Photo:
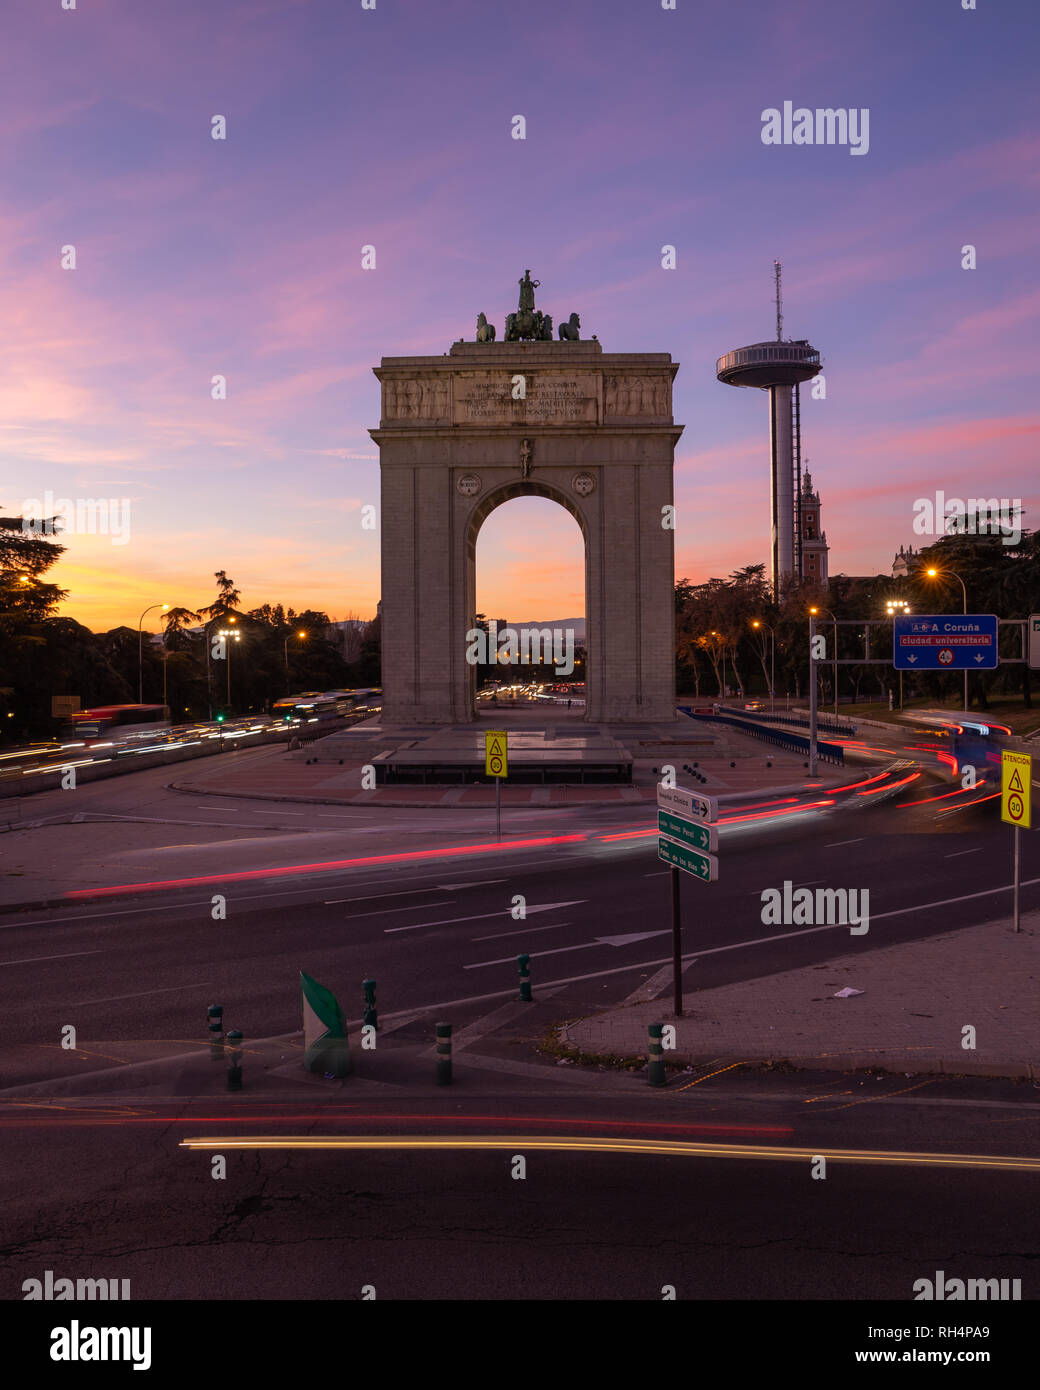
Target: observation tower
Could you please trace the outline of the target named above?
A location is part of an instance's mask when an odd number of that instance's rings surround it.
[[[772,581],[774,600],[778,602],[783,578],[800,574],[800,521],[798,513],[801,493],[800,404],[799,384],[820,374],[821,354],[805,340],[782,340],[781,263],[774,263],[776,287],[777,340],[762,342],[737,349],[716,360],[717,379],[732,386],[756,388],[769,391],[772,542]]]

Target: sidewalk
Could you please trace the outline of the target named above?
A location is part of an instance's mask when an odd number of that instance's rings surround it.
[[[665,1053],[665,1060],[716,1064],[786,1062],[805,1068],[843,1070],[872,1067],[896,1072],[989,1075],[1040,1080],[1040,911],[1023,915],[1021,933],[1015,936],[1009,919],[958,929],[946,934],[876,950],[854,949],[828,963],[702,991],[696,990],[697,960],[684,973],[684,1017],[674,1018],[670,969],[659,973],[650,986],[659,992],[655,1002],[632,1002],[561,1027],[559,1041],[576,1052],[617,1056],[647,1056],[647,1024],[659,1022],[676,1026],[676,1050]],[[969,1024],[976,1029],[976,1049],[962,1049],[962,1030]],[[864,991],[859,996],[835,998],[835,993],[846,986]]]

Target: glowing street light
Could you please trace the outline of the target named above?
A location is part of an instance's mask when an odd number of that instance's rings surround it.
[[[770,681],[770,712],[774,712],[775,690],[775,630],[771,625],[764,623],[760,620],[756,619],[751,621],[751,625],[755,630],[764,627],[771,633],[771,658]]]
[[[288,694],[289,678],[288,643],[291,636],[295,635],[301,641],[306,639],[308,634],[305,630],[301,630],[295,634],[287,634],[283,642],[283,649],[287,692]]]
[[[956,578],[961,585],[963,598],[963,615],[968,614],[966,586],[961,576],[954,571],[935,567],[928,567],[925,571],[926,576],[930,578],[947,577]],[[968,670],[965,669],[963,675],[963,709],[966,714],[969,708],[968,701]]]
[[[151,605],[143,611],[139,620],[139,677],[138,704],[143,703],[143,635],[142,628],[144,615],[156,608],[161,608],[165,613],[171,606],[167,603]]]

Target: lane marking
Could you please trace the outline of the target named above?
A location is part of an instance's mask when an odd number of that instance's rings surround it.
[[[853,839],[840,842],[831,842],[823,847],[838,847],[855,843],[859,843],[864,841],[867,837],[858,837],[857,839]]]
[[[80,1007],[102,1003],[113,1002],[165,992],[176,992],[186,989],[200,987],[209,983],[208,981],[202,981],[183,986],[171,987],[97,999],[67,1003],[61,1007]]]
[[[400,890],[396,892],[368,895],[359,895],[355,897],[333,900],[323,900],[323,905],[339,905],[347,903],[374,900],[381,900],[393,896],[411,896],[418,895],[434,889],[418,888],[414,890]],[[418,907],[423,905],[413,905]]]
[[[395,928],[383,929],[389,933],[399,932],[446,925],[498,917],[510,913],[510,908],[503,908],[498,911],[453,919],[415,924]],[[528,916],[538,912],[543,912],[561,909],[575,905],[581,905],[589,900],[573,900],[573,901],[530,906],[526,909]]]
[[[381,915],[390,915],[396,913],[413,911],[422,908],[436,908],[442,905],[452,905],[456,900],[449,900],[445,902],[435,902],[405,905],[396,908],[356,914],[348,914],[343,920],[349,923],[369,917]],[[393,928],[385,930],[393,931],[404,930],[409,928]]]
[[[84,955],[101,953],[100,950],[93,950],[68,953],[59,955],[30,958],[21,958],[16,960],[6,961],[0,961],[0,966],[7,966],[25,963],[31,963],[52,960],[64,959]]]
[[[962,855],[978,852],[981,852],[981,847],[977,848],[971,849],[950,854],[944,856],[944,858],[958,857]]]
[[[533,934],[550,930],[555,930],[571,924],[567,923],[555,923],[549,925],[535,928],[525,927],[512,931],[487,936],[479,938],[470,938],[472,943],[490,941],[520,934]]]
[[[599,941],[595,941],[576,945],[537,952],[539,958],[554,954],[566,953],[578,950],[595,948],[604,944]],[[502,964],[515,962],[515,956],[510,956],[496,960],[465,965],[463,966],[464,970],[469,970]]]

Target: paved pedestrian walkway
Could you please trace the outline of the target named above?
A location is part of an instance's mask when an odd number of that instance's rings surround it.
[[[1005,919],[876,950],[852,949],[830,962],[702,991],[696,989],[697,960],[684,971],[684,1017],[674,1017],[671,971],[661,971],[651,985],[660,992],[654,1002],[632,1002],[569,1024],[560,1031],[561,1042],[578,1052],[619,1056],[647,1055],[647,1024],[658,1022],[676,1025],[676,1047],[665,1059],[697,1063],[787,1062],[806,1067],[843,1070],[872,1067],[911,1073],[930,1072],[1040,1078],[1040,911],[1024,915],[1019,935]],[[967,1028],[974,1028],[974,1048],[964,1047]],[[863,992],[844,998],[835,997],[845,987]]]

